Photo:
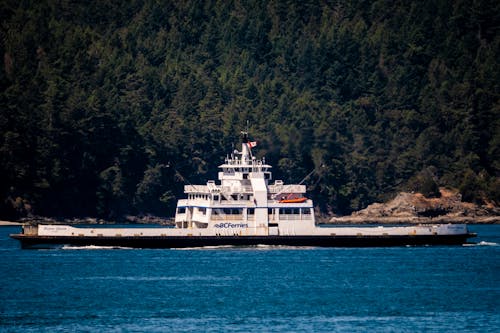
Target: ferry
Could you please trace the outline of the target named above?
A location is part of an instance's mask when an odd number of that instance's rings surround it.
[[[307,196],[306,186],[302,184],[286,184],[281,180],[273,180],[271,169],[272,165],[266,164],[265,158],[258,159],[251,150],[256,147],[257,142],[249,140],[248,132],[242,132],[241,150],[235,150],[226,156],[224,163],[219,166],[218,182],[209,179],[205,185],[185,185],[184,190],[186,196],[177,203],[174,227],[120,227],[112,226],[88,227],[64,225],[23,225],[23,231],[19,234],[11,234],[12,238],[19,240],[23,248],[44,248],[64,245],[77,246],[96,246],[142,248],[178,248],[228,246],[255,246],[259,245],[321,247],[368,247],[422,245],[459,245],[467,243],[467,239],[475,236],[469,232],[466,224],[448,224],[401,226],[320,226],[316,224],[314,210],[313,200]]]

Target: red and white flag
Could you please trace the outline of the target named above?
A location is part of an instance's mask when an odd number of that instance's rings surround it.
[[[252,148],[256,146],[257,144],[257,142],[255,141],[251,142],[249,142],[247,143],[250,148]]]

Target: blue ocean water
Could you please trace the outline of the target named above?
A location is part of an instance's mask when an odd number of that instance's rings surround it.
[[[500,332],[500,225],[474,225],[469,228],[479,235],[474,246],[373,248],[346,249],[260,247],[171,250],[148,250],[88,248],[70,248],[50,250],[21,250],[17,241],[10,239],[7,234],[19,232],[19,227],[0,227],[0,332],[296,332]]]

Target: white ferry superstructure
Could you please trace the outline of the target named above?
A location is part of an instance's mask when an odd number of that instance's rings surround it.
[[[210,179],[205,185],[185,185],[184,191],[188,198],[178,200],[175,217],[175,227],[78,227],[66,225],[23,225],[23,233],[10,236],[21,241],[21,245],[26,248],[49,247],[63,244],[82,246],[86,245],[132,247],[137,248],[174,248],[229,245],[243,246],[262,245],[344,247],[426,245],[440,244],[447,245],[465,244],[468,238],[473,237],[464,224],[419,225],[409,226],[366,226],[356,227],[334,226],[316,226],[313,201],[306,197],[306,186],[301,184],[285,184],[280,180],[272,181],[271,165],[266,164],[265,159],[258,159],[252,153],[252,149],[257,143],[249,140],[246,131],[242,137],[241,151],[235,151],[227,156],[218,173],[219,184]]]
[[[188,229],[200,236],[257,236],[310,234],[312,229],[315,229],[314,209],[312,200],[305,197],[306,186],[298,184],[285,184],[280,179],[271,184],[272,176],[271,165],[266,164],[264,159],[257,159],[252,155],[251,148],[257,144],[249,141],[244,133],[241,151],[235,151],[225,159],[225,163],[219,166],[220,170],[218,174],[219,184],[214,181],[208,181],[206,185],[185,185],[184,191],[187,195],[187,199],[179,199],[175,219],[176,227],[181,230]]]

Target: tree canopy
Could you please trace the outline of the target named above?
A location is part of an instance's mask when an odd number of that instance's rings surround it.
[[[260,142],[257,153],[274,166],[274,178],[296,183],[312,170],[316,171],[306,182],[322,213],[346,214],[402,190],[420,190],[435,193],[436,185],[458,188],[465,199],[479,203],[498,203],[500,199],[500,51],[500,1],[486,0],[393,2],[385,0],[323,1],[314,0],[226,1],[209,0],[157,1],[5,0],[0,4],[2,69],[0,73],[0,218],[16,218],[30,214],[57,216],[98,216],[117,219],[126,214],[153,214],[171,216],[185,181],[195,183],[216,178],[217,167],[248,121],[251,136]]]

